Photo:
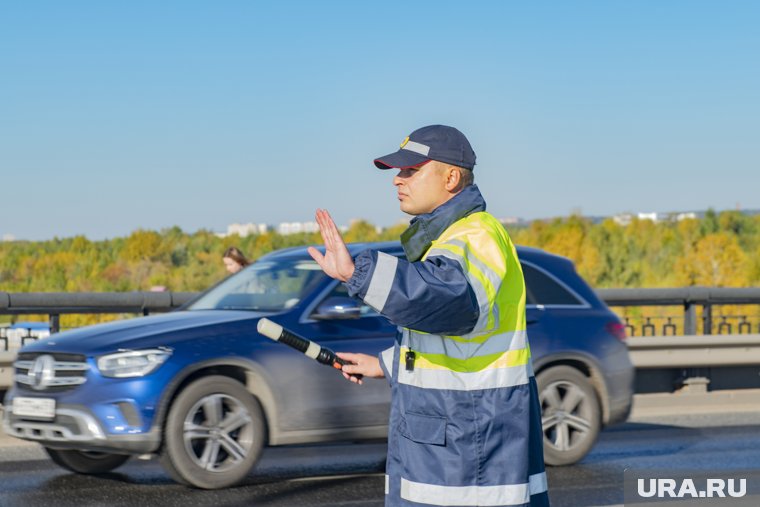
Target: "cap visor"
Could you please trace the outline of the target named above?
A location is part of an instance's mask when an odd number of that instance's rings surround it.
[[[418,166],[430,160],[428,157],[411,151],[402,149],[390,154],[374,160],[375,166],[380,169],[389,169],[393,168],[404,169]]]

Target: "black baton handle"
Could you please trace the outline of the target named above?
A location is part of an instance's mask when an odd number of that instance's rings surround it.
[[[321,346],[315,342],[299,336],[268,319],[262,318],[257,325],[257,329],[259,333],[271,339],[285,344],[322,364],[328,365],[340,370],[343,366],[351,363],[342,359],[335,354],[331,349]],[[361,378],[361,375],[353,375],[356,377]]]

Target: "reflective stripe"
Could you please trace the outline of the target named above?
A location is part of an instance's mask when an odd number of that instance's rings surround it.
[[[386,349],[381,352],[381,358],[386,369],[390,375],[393,375],[393,361],[394,351],[395,347],[391,347]]]
[[[531,475],[529,478],[529,486],[531,495],[533,495],[547,491],[548,491],[548,486],[547,477],[545,472],[537,474]]]
[[[511,350],[499,353],[473,357],[466,359],[457,359],[441,354],[427,354],[417,353],[415,361],[415,368],[439,370],[443,369],[461,373],[468,373],[482,371],[488,369],[518,366],[527,364],[530,359],[530,352],[529,348],[515,350]],[[406,349],[402,348],[400,353],[402,356],[406,354]]]
[[[307,350],[303,353],[307,356],[311,358],[316,360],[318,356],[321,349],[319,345],[312,341],[309,341],[309,344]]]
[[[458,262],[467,276],[468,280],[476,293],[480,309],[480,317],[474,329],[468,336],[473,336],[487,329],[492,329],[499,326],[498,304],[495,304],[505,273],[501,275],[501,270],[495,268],[479,258],[466,242],[459,240],[452,239],[445,242],[437,244],[428,251],[425,258],[438,255],[446,257]],[[483,298],[478,293],[477,283],[482,284]],[[484,315],[488,318],[487,324],[481,322]]]
[[[465,255],[466,261],[477,268],[485,279],[490,283],[490,287],[486,287],[494,292],[491,300],[492,304],[489,308],[492,313],[492,318],[486,326],[478,328],[478,325],[465,337],[472,337],[487,329],[494,329],[500,326],[499,306],[497,302],[497,298],[504,278],[506,274],[503,270],[499,270],[481,260],[473,249],[469,248],[468,244],[461,240],[451,239],[446,242],[446,244],[455,245],[460,247]]]
[[[481,259],[476,252],[469,244],[464,241],[456,239],[450,239],[441,244],[446,245],[453,245],[458,246],[467,252],[467,260],[477,266],[485,274],[491,273],[493,275],[488,277],[493,281],[495,287],[498,291],[498,285],[500,285],[501,281],[506,274],[505,270],[492,265]],[[497,259],[497,261],[502,261],[502,259]]]
[[[391,290],[395,276],[398,260],[396,257],[382,252],[378,252],[377,262],[365,297],[363,301],[379,312],[382,312]]]
[[[445,257],[458,262],[470,286],[475,294],[479,309],[479,316],[471,334],[476,334],[486,329],[488,325],[489,318],[491,318],[491,300],[489,297],[487,289],[484,283],[470,270],[462,256],[447,250],[436,248],[431,248],[426,255],[425,260],[436,256]]]
[[[388,495],[389,493],[389,475],[387,474],[385,474],[385,495]]]
[[[401,478],[401,497],[406,500],[423,504],[428,504],[444,506],[495,506],[522,505],[530,502],[530,496],[548,491],[545,472],[530,476],[528,483],[509,485],[487,486],[466,486],[462,487],[433,485],[416,482]]]
[[[420,154],[424,156],[428,156],[430,147],[413,141],[408,141],[402,148],[402,149],[411,151]]]
[[[474,372],[457,372],[446,369],[429,369],[416,367],[418,361],[415,361],[415,367],[411,372],[402,365],[398,368],[398,383],[426,389],[441,389],[461,391],[470,391],[488,389],[512,387],[527,384],[532,374],[530,362],[519,366],[491,368]]]
[[[491,335],[481,342],[477,340],[460,340],[447,336],[431,335],[403,329],[401,345],[407,346],[417,352],[428,354],[443,354],[456,359],[466,359],[477,356],[483,356],[511,350],[523,349],[527,347],[527,330],[512,331]]]
[[[401,333],[401,338],[400,345],[403,346],[409,346],[410,342],[410,330],[406,328],[401,327],[400,329]]]

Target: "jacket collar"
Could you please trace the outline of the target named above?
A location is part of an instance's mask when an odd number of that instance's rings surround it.
[[[466,187],[458,194],[431,212],[426,214],[418,215],[411,220],[409,228],[401,236],[401,242],[408,260],[414,262],[420,260],[431,245],[447,228],[457,221],[475,212],[485,211],[486,204],[477,186],[473,184]]]

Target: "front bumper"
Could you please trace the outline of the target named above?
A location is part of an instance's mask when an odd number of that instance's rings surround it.
[[[74,405],[62,405],[56,408],[54,420],[42,421],[13,415],[11,406],[6,406],[3,416],[3,430],[7,435],[26,440],[38,442],[44,446],[59,449],[76,449],[80,450],[134,454],[152,453],[158,450],[161,441],[159,428],[155,428],[139,434],[124,434],[116,435],[107,433],[99,420],[86,407]]]
[[[105,378],[100,375],[91,357],[85,382],[75,386],[53,387],[37,390],[18,383],[14,384],[6,394],[4,402],[5,407],[2,424],[5,432],[10,436],[41,443],[45,447],[136,454],[154,453],[160,448],[162,435],[161,420],[157,414],[162,411],[160,400],[175,373],[175,369],[163,367],[145,377],[125,378]],[[55,416],[49,420],[13,414],[13,400],[17,397],[54,399],[55,403]]]

